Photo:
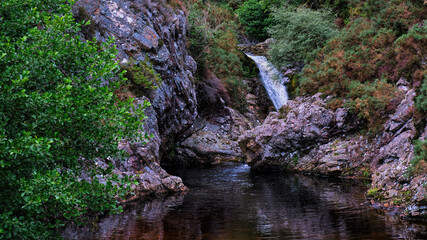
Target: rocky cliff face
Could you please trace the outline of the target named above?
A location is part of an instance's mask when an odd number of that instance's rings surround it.
[[[191,80],[196,69],[196,62],[187,54],[186,45],[186,16],[182,10],[172,8],[164,0],[155,2],[143,0],[128,1],[124,0],[110,0],[106,1],[96,0],[79,0],[74,7],[74,14],[81,19],[90,20],[91,24],[82,30],[86,38],[96,37],[97,41],[105,41],[110,37],[114,37],[118,52],[117,57],[121,64],[129,64],[132,60],[144,62],[147,56],[154,68],[160,75],[163,81],[158,89],[147,94],[156,113],[159,125],[159,132],[162,138],[162,144],[161,149],[173,140],[175,136],[182,132],[192,124],[197,115],[195,90],[190,80]]]
[[[368,177],[372,178],[371,195],[382,203],[377,206],[389,211],[400,209],[406,209],[409,216],[427,215],[427,196],[426,192],[427,174],[411,177],[407,176],[406,171],[414,154],[412,142],[416,134],[413,117],[413,110],[415,92],[403,84],[399,88],[404,92],[404,96],[394,113],[390,115],[383,127],[384,130],[373,139],[369,139],[365,136],[357,132],[357,119],[344,108],[340,108],[335,111],[326,108],[326,99],[322,99],[319,94],[307,98],[299,97],[292,101],[280,111],[271,113],[262,125],[246,132],[239,138],[239,143],[252,169],[261,171],[270,170],[286,170],[331,176]]]
[[[147,122],[144,128],[145,132],[153,135],[148,144],[136,143],[122,143],[120,147],[125,148],[131,155],[127,162],[115,162],[116,172],[122,175],[131,175],[140,181],[139,192],[180,191],[185,189],[180,178],[171,176],[160,167],[160,159],[164,153],[168,152],[169,148],[179,135],[191,126],[197,115],[197,103],[195,90],[191,81],[196,69],[196,63],[186,52],[186,34],[187,26],[185,14],[182,9],[173,8],[164,1],[135,0],[131,1],[121,0],[80,0],[74,5],[73,14],[77,20],[91,20],[90,24],[82,28],[82,34],[87,39],[95,38],[100,42],[106,41],[109,37],[114,37],[118,52],[117,58],[121,65],[132,64],[142,61],[149,60],[155,70],[161,77],[163,81],[158,89],[143,92],[148,98],[137,96],[140,101],[145,100],[151,102],[152,107],[146,110]],[[102,165],[107,160],[100,160],[99,164]]]

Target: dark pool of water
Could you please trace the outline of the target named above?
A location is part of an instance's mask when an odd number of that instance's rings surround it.
[[[113,216],[103,219],[94,230],[75,233],[74,237],[80,239],[171,239],[175,240],[186,239],[190,240],[207,239],[223,240],[280,239],[427,239],[426,225],[400,221],[398,217],[379,213],[365,204],[366,200],[364,194],[366,187],[357,182],[280,173],[261,174],[251,174],[248,166],[241,164],[231,164],[207,169],[190,169],[177,171],[173,174],[183,177],[185,184],[192,190],[185,195],[176,195],[150,201],[135,203],[121,215]]]

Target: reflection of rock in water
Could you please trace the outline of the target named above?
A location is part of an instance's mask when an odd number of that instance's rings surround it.
[[[103,219],[92,229],[88,226],[79,228],[75,227],[69,228],[61,235],[65,239],[148,239],[164,239],[163,236],[165,226],[163,220],[169,211],[174,209],[180,206],[184,199],[184,194],[175,194],[161,198],[157,198],[150,201],[137,202],[129,203],[122,214],[113,215]]]
[[[298,175],[289,175],[284,177],[285,181],[278,182],[275,180],[263,182],[259,195],[263,199],[258,199],[255,205],[257,216],[257,230],[260,235],[269,236],[280,240],[279,232],[287,232],[292,234],[286,236],[292,239],[353,239],[357,236],[363,236],[362,239],[415,239],[426,238],[427,228],[420,225],[414,225],[400,221],[398,216],[386,215],[377,215],[374,210],[363,206],[364,192],[359,184],[352,181],[333,179],[321,179]],[[262,178],[268,177],[262,174]]]
[[[93,234],[88,229],[73,238],[82,239],[171,239],[175,240],[186,239],[222,239],[226,240],[237,239],[249,240],[258,239],[423,239],[427,237],[426,228],[420,225],[399,222],[398,217],[380,215],[373,209],[362,204],[366,201],[364,194],[366,188],[354,181],[346,181],[280,173],[252,174],[248,165],[232,165],[206,169],[189,169],[176,172],[191,190],[184,196],[180,195],[144,203],[135,203],[121,215],[107,218],[101,221]],[[66,236],[75,236],[71,233]]]
[[[354,227],[353,219],[367,225],[374,224],[366,227],[368,233],[379,226],[376,218],[360,212],[359,206],[361,197],[363,197],[359,187],[354,187],[356,191],[352,191],[352,186],[339,185],[302,176],[295,177],[287,176],[287,180],[285,184],[271,184],[269,181],[263,184],[260,196],[272,196],[272,198],[267,197],[256,205],[257,212],[260,216],[259,229],[269,230],[265,234],[284,231],[292,233],[291,238],[302,239],[316,239],[320,238],[335,239],[351,238]],[[341,215],[340,212],[346,212]],[[338,230],[342,227],[342,231]]]

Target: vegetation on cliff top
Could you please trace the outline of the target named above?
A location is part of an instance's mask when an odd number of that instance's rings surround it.
[[[338,33],[337,27],[333,22],[332,14],[327,10],[314,10],[303,7],[297,8],[290,6],[273,10],[273,16],[272,20],[274,23],[269,29],[270,36],[274,39],[270,47],[269,54],[270,60],[277,66],[283,67],[297,63],[303,64],[311,61],[314,57],[316,50],[324,46],[327,40],[333,37]]]
[[[222,1],[185,0],[186,8],[188,12],[188,19],[190,27],[188,34],[188,38],[190,55],[195,59],[198,64],[197,75],[197,82],[199,105],[201,112],[213,110],[212,106],[219,101],[219,97],[229,105],[242,111],[246,110],[246,86],[243,82],[243,77],[245,73],[243,69],[242,62],[243,54],[238,50],[237,43],[237,38],[239,30],[238,20],[231,7]]]
[[[82,25],[75,22],[71,13],[72,0],[25,0],[5,0],[0,2],[0,178],[0,239],[32,239],[51,238],[52,230],[70,221],[81,220],[87,213],[100,214],[120,211],[118,199],[128,193],[129,188],[118,188],[115,183],[122,181],[111,174],[111,168],[106,170],[98,169],[94,163],[94,158],[120,157],[117,147],[118,141],[127,138],[137,139],[142,136],[139,130],[143,114],[143,106],[135,109],[132,98],[120,102],[114,94],[123,80],[122,74],[118,74],[119,66],[115,61],[116,51],[111,41],[100,44],[95,41],[86,41],[80,38],[78,32]],[[83,171],[87,173],[85,179],[81,179]]]
[[[427,53],[427,23],[425,19],[427,15],[427,5],[421,1],[415,1],[393,0],[394,1],[371,1],[351,2],[349,10],[351,14],[347,24],[343,27],[337,36],[328,40],[325,46],[317,52],[314,60],[306,65],[301,75],[299,89],[301,94],[312,94],[320,91],[336,97],[330,103],[335,107],[346,106],[356,113],[370,132],[375,133],[379,131],[388,113],[396,108],[397,100],[400,94],[395,84],[401,79],[406,79],[415,89],[417,94],[415,106],[415,120],[424,124],[415,124],[425,128],[425,114],[427,112],[425,91],[427,83],[425,58]],[[425,161],[418,158],[424,158],[426,149],[419,142],[414,163]]]

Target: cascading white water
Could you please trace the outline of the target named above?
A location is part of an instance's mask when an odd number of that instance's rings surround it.
[[[245,54],[254,61],[259,68],[261,80],[274,106],[277,110],[287,103],[288,99],[288,96],[286,88],[283,83],[283,77],[280,73],[271,63],[267,61],[266,57],[262,56],[257,56],[247,53]]]

